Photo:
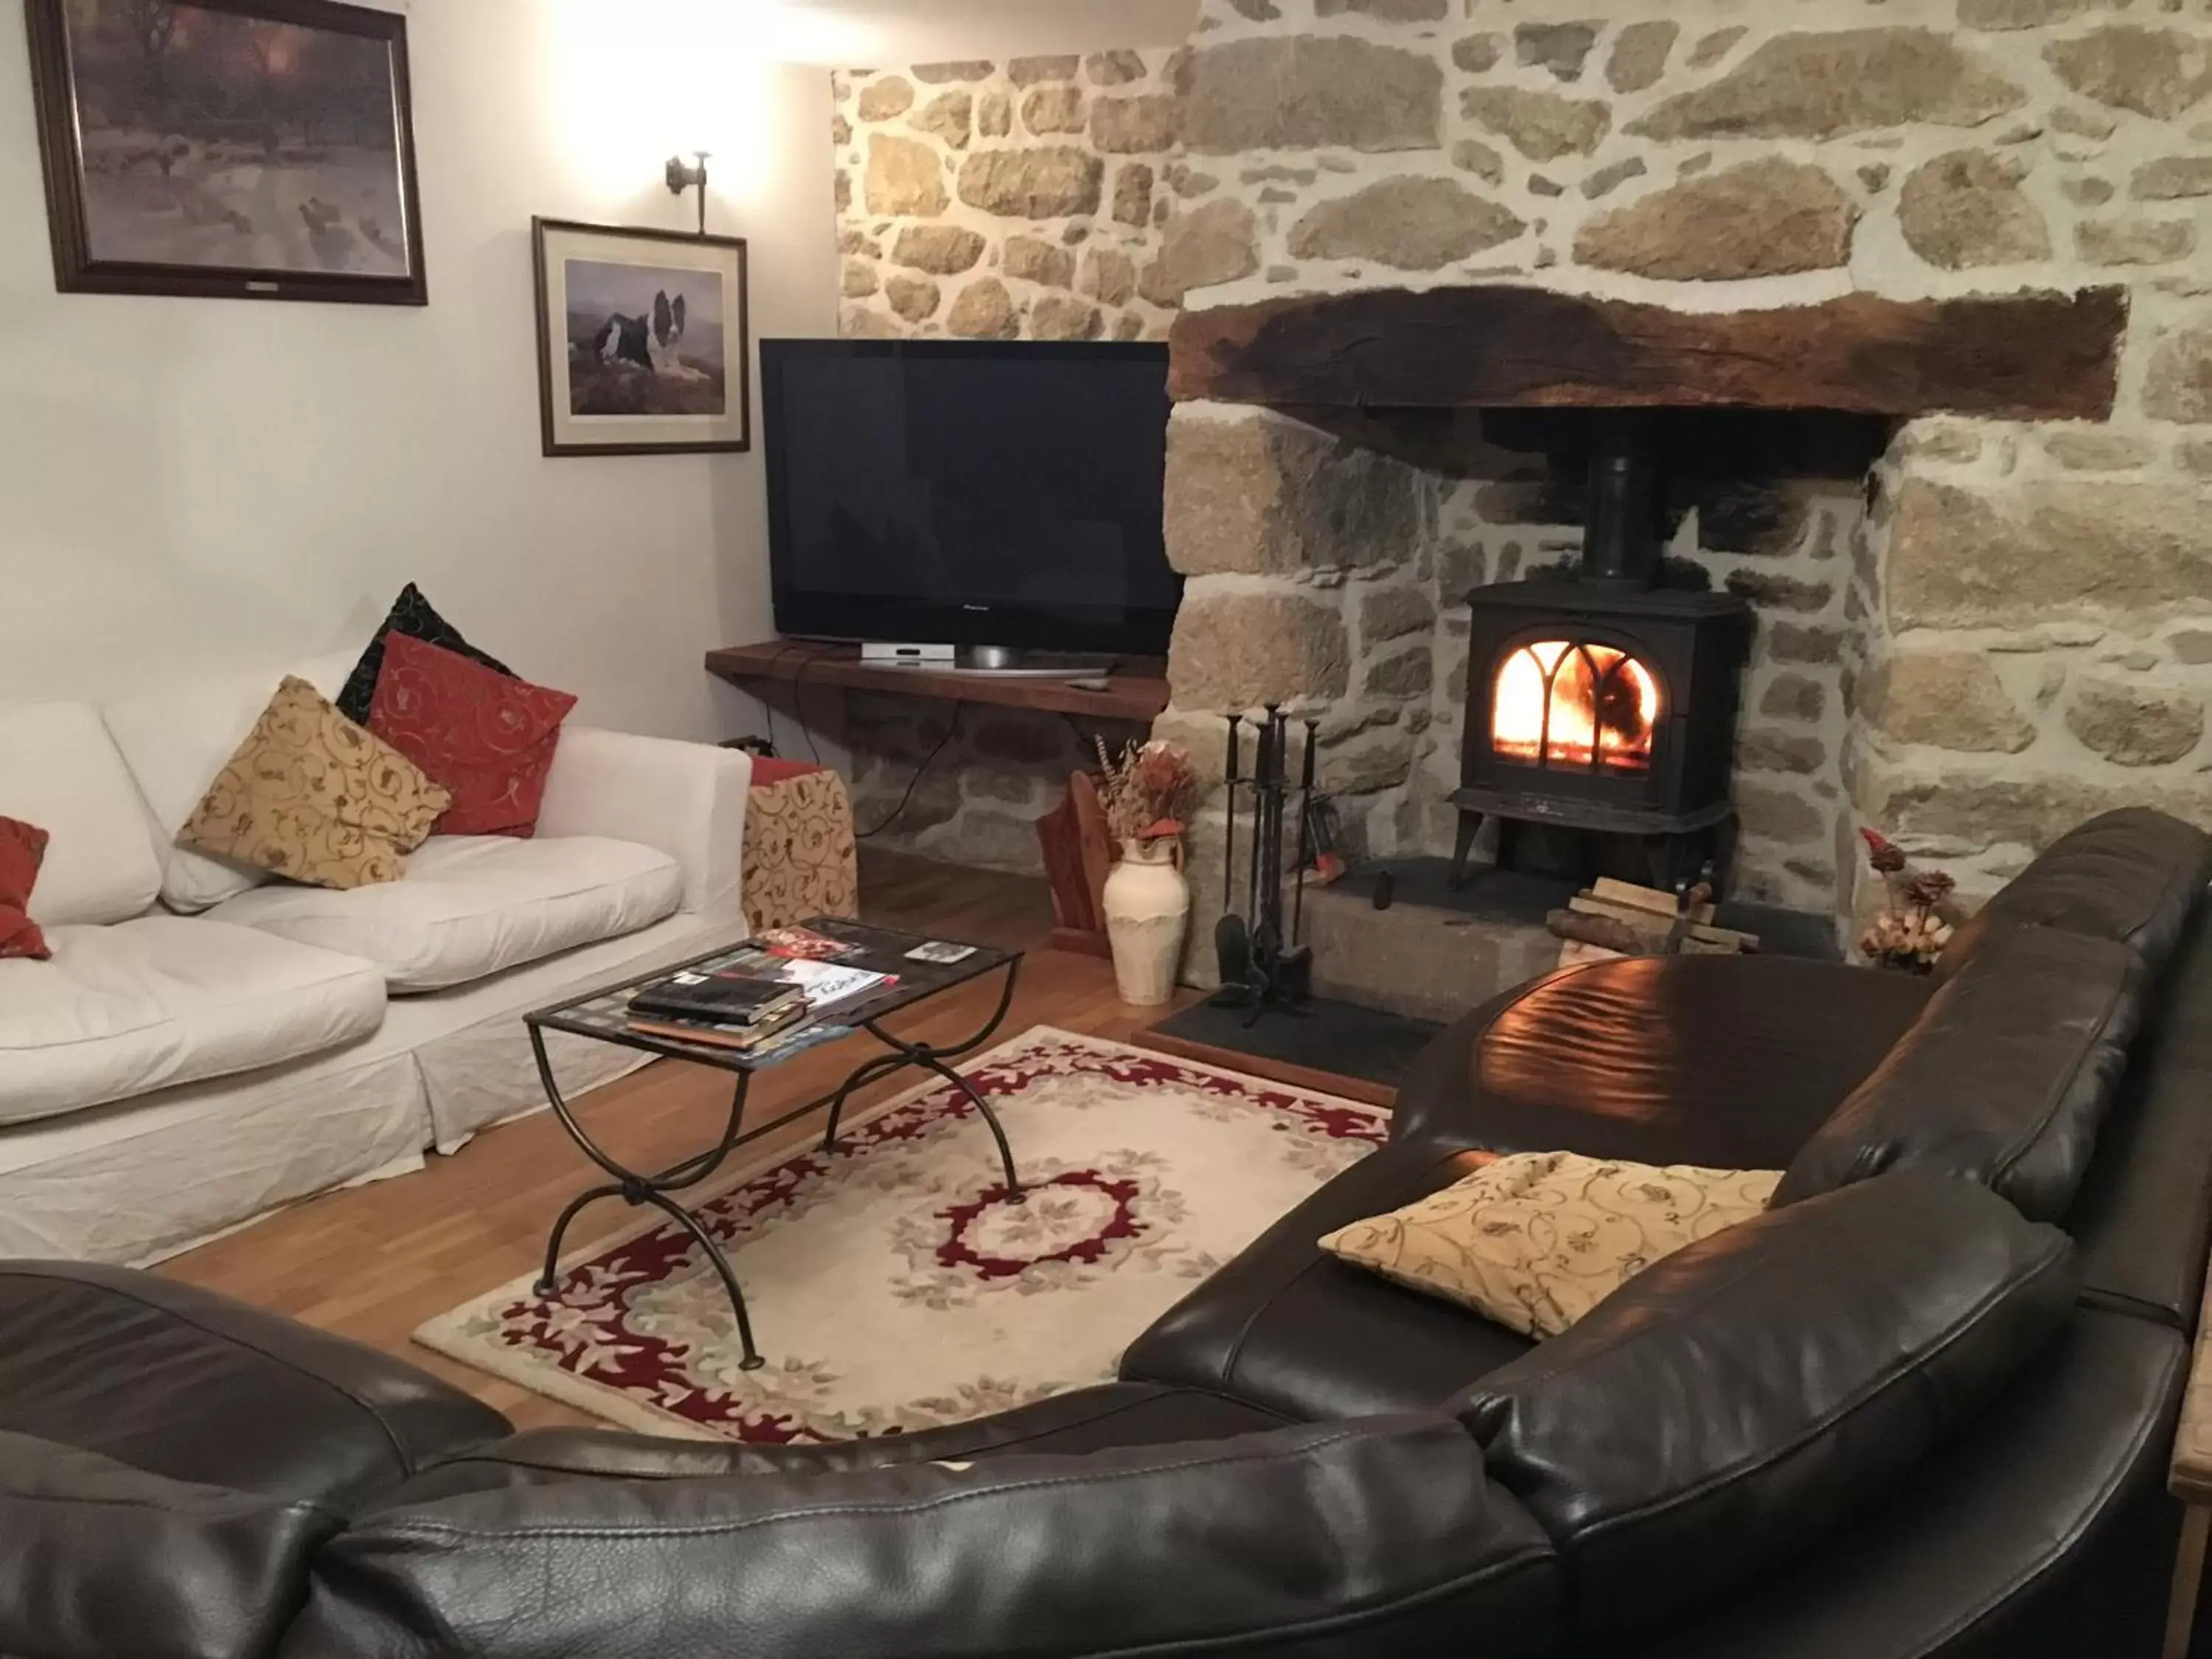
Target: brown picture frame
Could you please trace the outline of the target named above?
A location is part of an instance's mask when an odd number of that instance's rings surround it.
[[[748,453],[752,445],[748,242],[746,239],[659,229],[611,226],[539,216],[532,221],[543,454],[550,458]],[[593,265],[630,265],[656,280],[641,282],[634,300],[597,307],[591,314],[647,325],[647,290],[664,295],[671,271],[714,272],[721,278],[715,318],[721,409],[718,415],[647,410],[615,412],[580,409],[576,381],[581,352],[594,349],[572,332],[568,262],[585,253]],[[647,366],[634,361],[619,368],[634,380]],[[611,336],[596,349],[602,355],[623,349]],[[622,429],[634,422],[635,435]]]
[[[101,258],[94,252],[88,198],[83,104],[65,0],[25,0],[34,104],[58,288],[61,292],[414,306],[428,305],[428,289],[413,131],[406,18],[401,14],[325,0],[176,0],[173,9],[191,9],[368,39],[382,44],[386,54],[404,271],[396,275]]]

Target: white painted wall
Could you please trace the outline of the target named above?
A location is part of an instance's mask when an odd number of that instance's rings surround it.
[[[672,150],[714,149],[712,229],[750,237],[754,336],[834,333],[836,287],[827,74],[768,62],[731,9],[670,0],[415,0],[408,10],[430,305],[427,309],[57,295],[53,287],[19,4],[0,4],[0,699],[110,695],[175,682],[199,667],[295,659],[364,638],[402,583],[414,579],[464,630],[526,676],[580,694],[580,720],[618,728],[714,739],[757,727],[751,703],[702,672],[707,648],[770,635],[762,456],[547,459],[540,455],[529,225],[532,215],[683,228],[694,208],[669,196],[659,176]]]

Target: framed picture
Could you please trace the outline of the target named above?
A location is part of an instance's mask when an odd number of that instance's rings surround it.
[[[58,285],[63,291],[420,305],[428,303],[410,118],[405,18],[394,13],[320,0],[26,0],[33,74]]]
[[[746,451],[750,446],[746,243],[739,239],[588,225],[541,218],[534,220],[544,448],[548,457]]]

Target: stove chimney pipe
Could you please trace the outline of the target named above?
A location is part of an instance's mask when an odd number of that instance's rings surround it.
[[[1659,466],[1650,413],[1641,410],[1601,411],[1595,418],[1582,576],[1583,582],[1614,590],[1648,590],[1658,586],[1661,571],[1659,537]]]

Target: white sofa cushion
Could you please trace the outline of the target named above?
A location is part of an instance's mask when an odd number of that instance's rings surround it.
[[[59,926],[46,929],[52,961],[0,960],[0,1123],[21,1122],[134,1097],[171,1085],[222,1077],[321,1052],[373,1033],[381,1024],[386,1003],[382,976],[374,964],[214,921],[155,915],[106,926]]]
[[[400,882],[341,891],[271,884],[230,900],[211,913],[214,918],[379,963],[393,993],[434,991],[467,983],[565,950],[636,932],[677,911],[684,891],[684,872],[674,860],[647,847],[596,837],[525,840],[485,837],[434,837],[405,860],[407,872]]]
[[[28,908],[32,919],[46,927],[118,921],[138,915],[152,906],[161,882],[161,865],[147,810],[128,768],[97,711],[81,702],[0,704],[0,815],[25,821],[49,832],[51,838]]]
[[[153,695],[109,702],[102,712],[149,808],[163,847],[160,897],[172,910],[196,914],[272,879],[269,872],[181,847],[174,841],[222,770],[247,737],[288,673],[309,681],[326,697],[335,696],[358,657],[357,650],[291,666],[237,670]]]

